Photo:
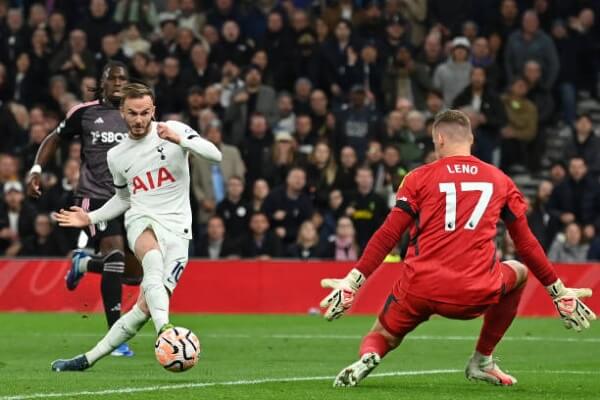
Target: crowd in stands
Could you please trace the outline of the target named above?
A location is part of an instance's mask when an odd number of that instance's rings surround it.
[[[191,164],[195,238],[191,250],[194,256],[211,258],[238,257],[355,260],[395,202],[395,190],[409,170],[435,160],[430,132],[434,114],[446,108],[459,108],[469,115],[475,136],[474,154],[513,175],[526,174],[540,180],[538,191],[531,196],[529,218],[533,230],[553,261],[564,262],[600,261],[600,140],[593,113],[580,112],[582,99],[597,105],[600,64],[600,0],[155,0],[0,0],[0,178],[4,200],[0,208],[0,252],[8,256],[64,256],[74,247],[80,233],[55,227],[48,213],[72,204],[77,185],[80,161],[80,142],[65,143],[53,161],[43,169],[43,196],[35,201],[24,196],[24,183],[40,144],[74,105],[94,99],[100,71],[109,59],[127,63],[132,79],[145,82],[156,91],[158,120],[182,120],[220,148],[224,157],[220,166],[193,157]],[[544,156],[549,131],[557,127],[569,132],[564,147],[551,160]],[[499,233],[499,256],[510,257],[514,251],[509,238]]]

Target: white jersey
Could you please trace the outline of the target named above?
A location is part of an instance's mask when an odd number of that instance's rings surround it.
[[[107,158],[109,168],[113,176],[116,189],[127,189],[129,196],[129,207],[125,213],[125,229],[141,217],[153,219],[169,231],[182,238],[191,239],[192,235],[191,228],[192,216],[189,195],[190,177],[189,173],[188,154],[191,152],[217,162],[221,160],[221,154],[213,144],[203,139],[189,126],[177,121],[166,121],[167,125],[181,137],[181,144],[176,144],[160,138],[157,133],[157,123],[152,121],[150,131],[144,138],[136,140],[129,137],[108,151]]]

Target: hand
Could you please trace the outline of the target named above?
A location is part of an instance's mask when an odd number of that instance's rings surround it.
[[[273,215],[273,219],[279,221],[280,221],[284,220],[286,216],[286,212],[283,210],[277,210]]]
[[[563,224],[568,224],[574,221],[575,221],[575,216],[574,214],[570,212],[565,212],[567,213],[563,213],[560,215],[560,219]]]
[[[356,269],[352,269],[344,279],[321,279],[321,286],[324,288],[329,288],[333,289],[331,293],[320,302],[320,308],[327,308],[323,318],[331,321],[340,317],[344,314],[345,311],[351,307],[357,292],[366,280],[365,276],[361,272]]]
[[[234,102],[239,103],[243,103],[248,101],[249,97],[248,93],[245,91],[243,91],[235,95],[234,100]]]
[[[202,200],[202,208],[207,211],[210,212],[214,211],[216,208],[216,202],[213,200],[206,199],[208,200]]]
[[[276,235],[280,238],[282,239],[285,238],[286,234],[286,229],[283,227],[277,227],[275,230]]]
[[[592,240],[595,236],[595,226],[590,224],[585,226],[583,231],[585,239]]]
[[[503,128],[502,127],[501,133],[502,137],[507,139],[515,137],[514,136],[514,131],[512,127],[507,126]]]
[[[160,138],[176,144],[180,143],[181,139],[177,133],[169,127],[166,123],[160,122],[157,125],[157,133]]]
[[[356,64],[358,57],[357,53],[356,53],[352,47],[348,47],[347,50],[347,64],[350,66],[352,66]]]
[[[27,176],[26,181],[26,189],[27,195],[33,198],[39,198],[41,195],[40,185],[41,175],[38,173],[32,173]]]
[[[559,278],[555,283],[546,287],[546,289],[552,298],[556,308],[564,324],[567,329],[574,329],[580,331],[590,326],[589,321],[597,319],[595,313],[578,298],[592,297],[592,290],[588,288],[577,289],[575,288],[566,288]]]
[[[352,217],[354,215],[355,211],[356,211],[354,207],[348,207],[346,210],[346,214],[348,217]]]
[[[63,227],[67,227],[82,228],[91,225],[92,223],[87,212],[86,212],[81,208],[76,206],[72,206],[69,211],[62,209],[57,213],[52,213],[52,218],[58,222],[59,226]]]

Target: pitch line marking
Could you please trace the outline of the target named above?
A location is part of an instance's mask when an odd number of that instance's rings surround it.
[[[23,395],[0,396],[0,400],[26,400],[42,398],[58,398],[72,396],[101,396],[115,394],[127,394],[145,392],[160,390],[172,390],[222,386],[254,385],[268,383],[280,383],[331,380],[335,378],[332,376],[308,376],[304,377],[274,378],[267,378],[251,380],[243,380],[219,382],[193,383],[183,384],[163,385],[140,387],[113,389],[94,391],[67,392],[61,393],[38,393]],[[397,371],[371,374],[370,377],[418,376],[419,375],[430,375],[462,373],[463,369],[437,369],[433,370],[407,371]],[[600,371],[595,371],[553,370],[515,370],[512,372],[521,373],[554,374],[589,375],[599,375]]]
[[[312,381],[333,380],[335,376],[307,376],[303,377],[275,378],[267,378],[251,380],[242,380],[219,382],[191,383],[184,384],[162,385],[102,390],[96,391],[65,392],[61,393],[38,393],[22,395],[6,396],[0,397],[0,400],[25,400],[43,398],[58,398],[72,396],[99,396],[117,394],[127,394],[160,390],[172,390],[224,386],[254,385],[268,383],[282,383]],[[434,370],[408,371],[399,371],[370,374],[371,377],[410,376],[424,375],[447,374],[462,372],[462,370],[456,369],[436,369]],[[58,374],[65,374],[65,372],[61,372]]]

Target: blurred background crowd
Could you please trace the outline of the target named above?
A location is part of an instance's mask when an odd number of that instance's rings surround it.
[[[437,111],[455,107],[469,114],[475,136],[474,155],[501,168],[514,179],[530,200],[529,224],[553,261],[576,262],[600,259],[600,157],[598,77],[600,70],[600,0],[124,0],[0,0],[0,182],[4,191],[0,212],[0,252],[8,256],[62,256],[75,246],[79,233],[55,227],[48,213],[72,204],[79,175],[80,142],[66,143],[43,174],[43,195],[38,201],[25,198],[24,180],[41,142],[58,125],[72,106],[94,99],[100,71],[109,59],[128,64],[131,78],[148,83],[156,92],[158,119],[184,121],[221,148],[225,159],[219,167],[198,159],[191,160],[195,240],[191,252],[197,257],[277,257],[355,260],[395,202],[395,190],[412,168],[435,160],[429,128]],[[510,238],[499,229],[498,252],[504,259],[515,256]]]

